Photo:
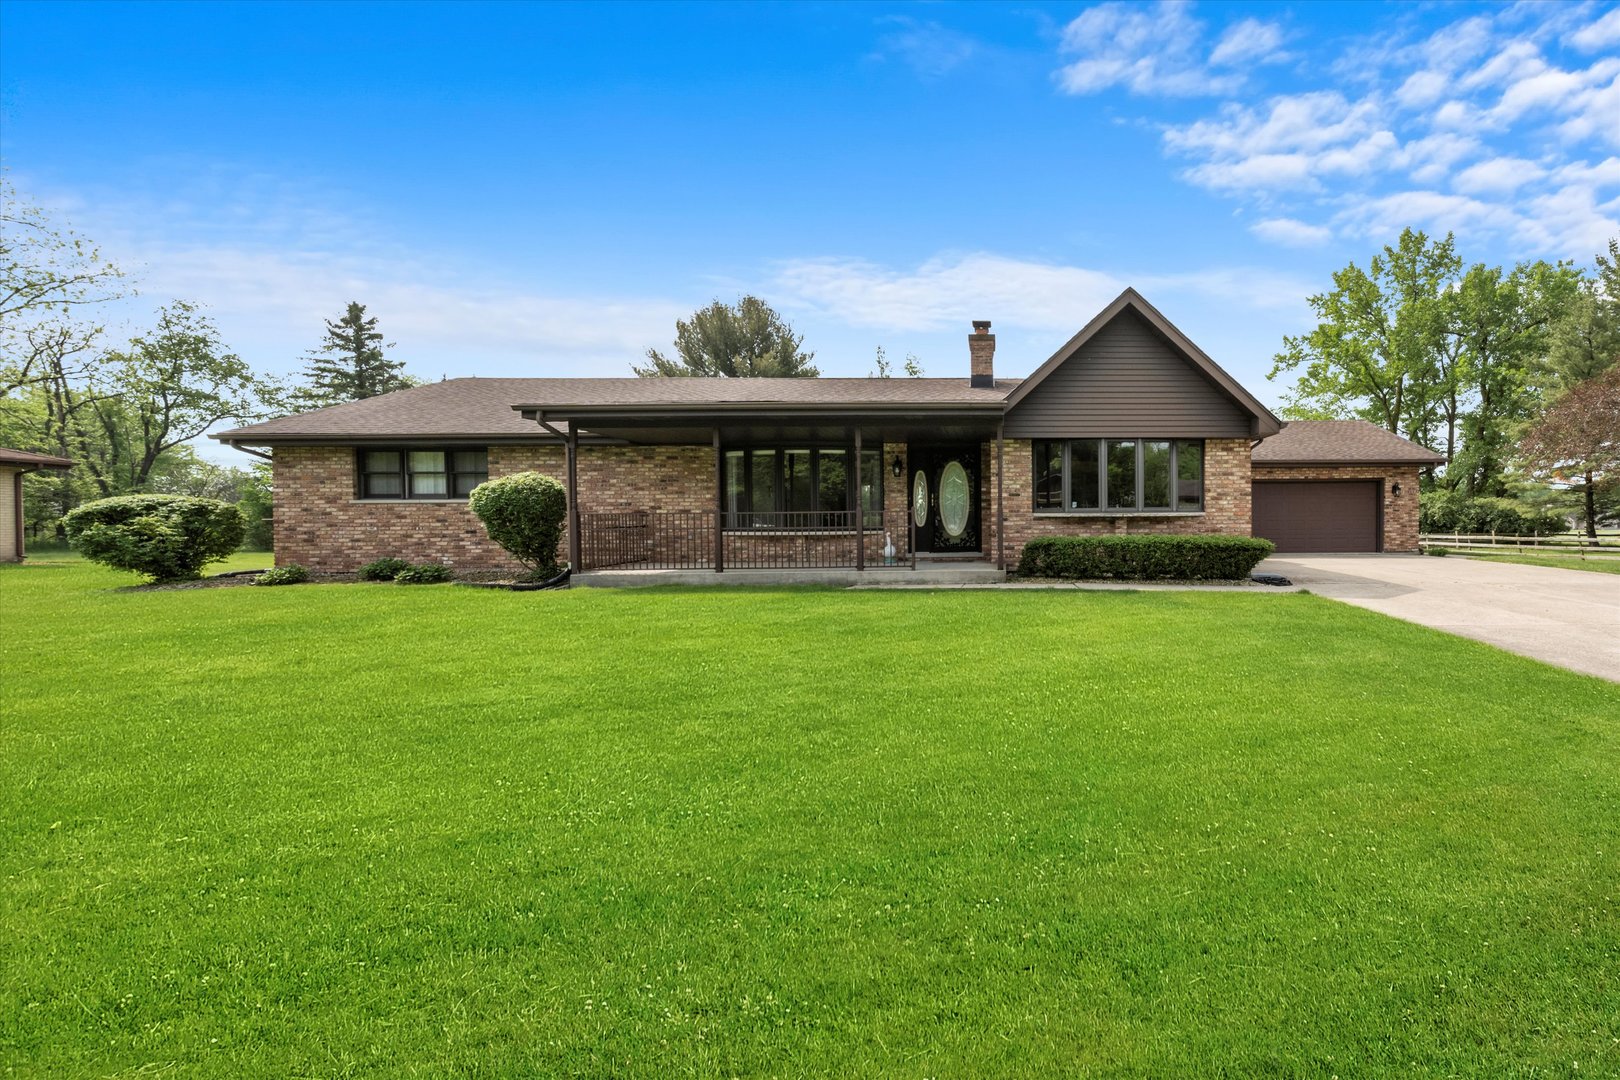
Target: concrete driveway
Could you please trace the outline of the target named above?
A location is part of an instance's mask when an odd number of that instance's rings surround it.
[[[1433,628],[1489,643],[1522,655],[1620,682],[1620,575],[1471,560],[1454,556],[1440,558],[1416,555],[1279,555],[1265,560],[1257,571],[1282,574],[1312,592]]]

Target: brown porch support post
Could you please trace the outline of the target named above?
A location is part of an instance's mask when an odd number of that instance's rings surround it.
[[[716,499],[714,541],[714,566],[716,574],[723,572],[724,552],[724,525],[725,493],[720,429],[716,427],[713,431],[714,464],[716,489]]]
[[[566,454],[566,472],[568,511],[568,554],[570,570],[576,573],[581,570],[580,560],[581,544],[580,530],[581,516],[579,510],[577,476],[577,453],[578,439],[576,425],[571,421],[565,442]]]
[[[996,522],[997,568],[1005,572],[1006,567],[1004,535],[1005,529],[1004,496],[1005,478],[1004,455],[1004,434],[1005,424],[1002,420],[998,425],[996,443]]]
[[[862,496],[862,433],[858,425],[854,430],[854,482],[852,486],[856,508],[855,516],[856,556],[856,571],[864,571],[864,508]],[[880,471],[882,465],[880,453]]]

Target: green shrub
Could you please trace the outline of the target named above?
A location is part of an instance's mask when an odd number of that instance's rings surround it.
[[[551,578],[561,570],[556,557],[557,547],[563,535],[567,503],[566,490],[555,480],[538,472],[523,472],[488,481],[475,487],[469,498],[470,508],[482,521],[489,536],[529,570],[532,577],[539,579]]]
[[[393,579],[397,584],[435,584],[453,581],[453,572],[446,566],[428,563],[410,566],[398,572]]]
[[[382,558],[367,564],[358,571],[359,578],[364,581],[395,581],[399,574],[411,567],[410,563],[405,560],[396,558]]]
[[[1257,564],[1276,549],[1270,541],[1256,538],[1212,535],[1152,535],[1122,536],[1087,536],[1040,537],[1024,545],[1018,571],[1023,576],[1063,578],[1107,578],[1133,580],[1234,580],[1247,578]]]
[[[1489,497],[1470,497],[1460,491],[1437,489],[1421,493],[1419,529],[1422,533],[1491,534],[1517,536],[1558,534],[1567,531],[1568,523],[1558,514],[1541,511],[1512,499]]]
[[[299,584],[308,581],[308,572],[304,567],[298,564],[289,564],[271,569],[258,575],[253,579],[252,584],[258,586],[273,586]]]
[[[242,543],[246,524],[236,506],[213,499],[175,495],[124,495],[86,504],[65,515],[64,526],[70,543],[89,560],[118,569],[136,572],[160,583],[200,578],[203,566],[231,555]]]

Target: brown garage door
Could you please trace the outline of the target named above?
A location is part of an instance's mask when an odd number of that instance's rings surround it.
[[[1262,481],[1253,483],[1253,535],[1274,541],[1279,552],[1372,552],[1380,550],[1380,481],[1317,482],[1307,481]]]

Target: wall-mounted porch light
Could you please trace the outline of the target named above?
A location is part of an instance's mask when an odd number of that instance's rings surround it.
[[[903,472],[903,464],[900,456],[896,454],[893,459],[891,466],[892,475],[896,478],[901,477]]]
[[[1392,496],[1399,497],[1402,491],[1401,484],[1397,482],[1392,485],[1391,490]]]

